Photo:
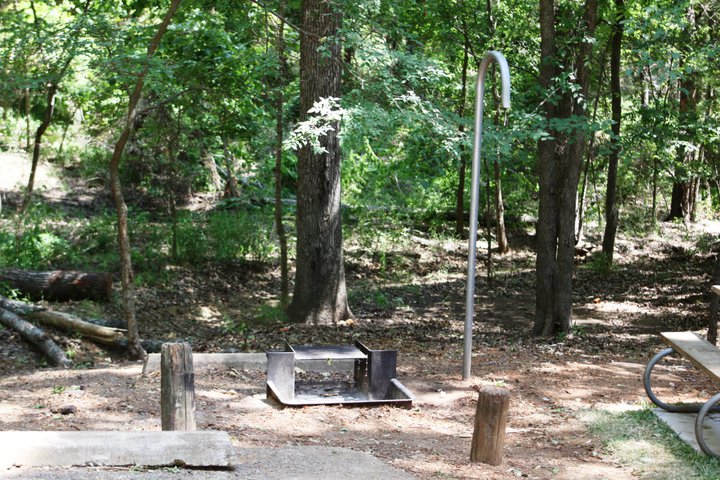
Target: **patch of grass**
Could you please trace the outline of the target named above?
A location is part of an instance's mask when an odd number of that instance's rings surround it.
[[[259,306],[253,317],[256,322],[261,323],[286,323],[288,319],[285,310],[279,305],[268,305],[267,304]]]
[[[697,452],[684,442],[646,407],[641,409],[621,412],[612,412],[604,410],[587,411],[582,417],[591,432],[601,438],[604,449],[619,463],[631,467],[639,478],[657,480],[675,480],[681,478],[689,478],[701,480],[716,480],[720,475],[720,462]]]
[[[590,270],[603,277],[607,277],[612,273],[614,266],[610,261],[608,255],[604,253],[597,253],[592,256],[590,261],[586,265]]]

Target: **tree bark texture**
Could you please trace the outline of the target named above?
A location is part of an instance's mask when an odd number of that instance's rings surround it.
[[[283,148],[284,116],[284,99],[283,90],[288,73],[285,51],[284,26],[284,21],[280,20],[277,33],[276,45],[279,67],[276,100],[276,132],[274,205],[274,220],[280,248],[281,292],[281,305],[283,309],[287,308],[289,301],[289,281],[288,258],[287,238],[283,221],[282,192],[282,170]],[[280,14],[284,17],[284,4],[282,4]]]
[[[480,462],[499,466],[502,462],[502,456],[504,444],[506,427],[510,402],[510,394],[508,390],[499,388],[487,388],[479,392],[474,425],[470,458],[471,462]]]
[[[297,252],[294,297],[287,311],[291,321],[315,324],[332,324],[352,316],[348,307],[343,260],[340,199],[340,175],[341,161],[338,134],[339,124],[319,140],[326,153],[315,153],[308,144],[298,151],[297,218]],[[341,48],[339,34],[341,16],[332,0],[302,0],[302,17],[300,73],[301,120],[308,119],[308,111],[321,98],[340,97],[341,65]]]
[[[696,159],[696,150],[682,146],[678,148],[671,200],[670,212],[667,220],[681,219],[685,222],[695,221],[695,206],[699,185],[699,180],[691,171],[691,165]],[[680,138],[689,143],[696,141],[697,105],[700,93],[696,83],[695,73],[689,71],[679,83],[679,116]],[[688,30],[694,31],[696,24],[696,16],[692,5],[687,9]],[[682,70],[686,62],[682,58],[679,65]]]
[[[192,353],[190,345],[186,343],[164,343],[161,348],[161,423],[163,431],[196,431],[194,388],[194,375]]]
[[[117,213],[118,239],[121,268],[122,303],[128,330],[128,349],[131,356],[137,358],[144,358],[146,354],[141,345],[138,330],[135,307],[135,298],[130,243],[128,228],[128,210],[124,198],[119,172],[119,167],[124,149],[130,137],[138,111],[138,106],[149,64],[147,63],[139,73],[133,90],[129,98],[127,118],[122,132],[115,145],[109,166],[111,189],[113,198]],[[179,7],[181,0],[172,0],[171,4],[159,26],[148,47],[146,58],[147,62],[152,58],[160,43],[173,16]]]
[[[0,273],[0,284],[4,284],[9,288],[18,290],[32,299],[45,299],[59,301],[88,299],[93,300],[109,301],[111,297],[112,285],[112,276],[102,273],[57,270],[40,272],[11,269],[2,269]]]
[[[616,20],[614,24],[611,40],[610,79],[611,92],[612,128],[612,136],[610,140],[610,153],[609,158],[605,208],[606,224],[603,239],[603,246],[602,250],[610,264],[613,260],[615,240],[619,221],[619,212],[617,202],[617,188],[618,166],[621,150],[620,136],[622,112],[622,99],[620,79],[622,39],[623,35],[625,15],[625,5],[624,0],[615,0]]]
[[[0,324],[17,332],[24,339],[32,343],[40,349],[50,360],[53,364],[66,368],[72,366],[72,361],[68,359],[62,349],[51,339],[47,335],[43,330],[22,319],[17,315],[3,308],[0,308]]]
[[[578,186],[585,142],[581,128],[569,132],[551,130],[552,139],[542,139],[539,143],[539,174],[540,196],[537,232],[536,289],[536,309],[533,334],[546,336],[570,329],[572,318],[572,282],[574,266],[575,238],[575,221]],[[587,98],[589,82],[589,72],[587,67],[592,49],[591,41],[597,21],[597,0],[586,0],[581,27],[583,41],[571,49],[567,45],[561,55],[569,58],[562,64],[574,64],[576,81],[583,98]],[[541,36],[540,86],[551,95],[554,77],[561,73],[555,66],[558,62],[555,9],[553,0],[540,0]],[[566,119],[572,116],[577,118],[585,115],[584,103],[576,99],[569,93],[561,93],[557,102],[545,102],[545,115],[548,121],[555,119]]]

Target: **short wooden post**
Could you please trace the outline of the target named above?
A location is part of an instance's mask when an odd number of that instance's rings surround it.
[[[502,461],[502,456],[510,399],[510,394],[508,390],[499,388],[486,388],[479,392],[470,457],[471,462],[480,462],[498,466]]]
[[[194,376],[191,346],[187,343],[164,343],[161,348],[161,413],[162,431],[171,430],[192,431],[196,430],[194,392]]]

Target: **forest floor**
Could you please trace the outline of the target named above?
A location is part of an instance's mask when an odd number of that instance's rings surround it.
[[[640,239],[620,237],[615,265],[607,271],[590,255],[578,259],[574,292],[574,329],[562,338],[538,339],[530,335],[534,309],[534,259],[526,236],[518,236],[512,253],[494,257],[494,277],[488,282],[484,266],[478,276],[471,380],[461,380],[466,242],[434,238],[416,231],[390,238],[348,236],[346,243],[347,281],[354,320],[334,327],[287,325],[273,319],[279,287],[279,269],[273,264],[247,263],[172,268],[164,285],[143,285],[138,290],[138,316],[142,337],[190,341],[195,352],[265,351],[283,344],[347,344],[356,339],[375,349],[398,349],[398,379],[418,397],[410,410],[390,407],[354,408],[333,406],[283,408],[265,399],[265,372],[214,367],[195,371],[198,428],[228,431],[237,447],[270,447],[292,445],[337,446],[367,452],[420,478],[495,479],[609,479],[656,478],[654,459],[631,463],[618,456],[593,427],[593,418],[618,416],[647,406],[641,378],[645,362],[661,348],[658,332],[670,330],[703,330],[707,324],[710,280],[717,252],[717,224],[707,223],[695,227],[661,224],[656,232]],[[159,374],[140,375],[141,366],[75,337],[52,332],[66,351],[72,351],[78,368],[67,370],[51,368],[11,331],[0,328],[0,430],[159,430]],[[495,467],[468,463],[478,389],[498,385],[510,390],[512,397],[503,464]],[[705,397],[711,388],[700,375],[673,362],[660,370],[659,393],[672,400]],[[53,308],[87,316],[118,317],[118,301],[103,305],[81,302],[54,304]],[[76,407],[74,414],[53,413],[68,403]]]

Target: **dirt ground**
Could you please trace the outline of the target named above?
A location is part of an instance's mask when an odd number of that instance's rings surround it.
[[[534,256],[522,246],[502,258],[495,257],[495,280],[478,279],[472,380],[461,380],[465,256],[468,247],[462,242],[409,235],[392,248],[347,241],[347,278],[355,321],[334,327],[287,326],[270,320],[258,321],[259,314],[271,308],[279,288],[278,270],[275,265],[243,264],[172,269],[170,283],[161,287],[144,286],[139,291],[139,319],[142,337],[190,341],[195,352],[261,351],[278,347],[284,340],[294,344],[346,344],[357,338],[373,348],[398,349],[398,379],[418,397],[411,409],[327,407],[283,408],[265,399],[265,372],[218,368],[195,371],[198,428],[227,430],[238,447],[305,445],[341,446],[369,453],[420,478],[493,479],[632,479],[636,472],[612,459],[582,419],[591,410],[614,411],[646,403],[641,380],[645,362],[661,347],[656,333],[668,330],[702,330],[706,323],[715,253],[696,248],[699,231],[688,236],[681,227],[665,226],[657,235],[641,240],[620,239],[616,267],[608,273],[601,273],[588,258],[578,260],[574,298],[575,330],[562,338],[537,339],[530,336],[534,308]],[[126,361],[120,352],[107,352],[81,339],[52,332],[64,348],[74,350],[77,369],[52,369],[11,331],[0,329],[0,430],[160,430],[159,405],[160,379],[157,373],[142,377],[140,364]],[[512,393],[504,461],[496,467],[468,462],[478,389],[501,385]],[[672,400],[701,397],[705,386],[701,377],[674,363],[660,369],[659,393]],[[90,308],[85,302],[52,306],[80,314]],[[116,302],[99,307],[107,317],[118,316]],[[74,414],[58,413],[67,405],[75,406]]]

